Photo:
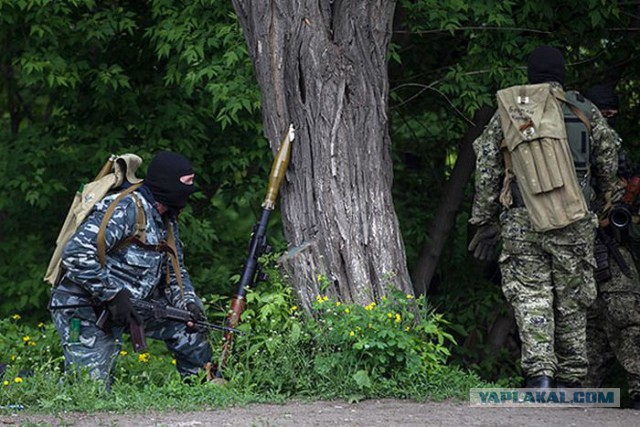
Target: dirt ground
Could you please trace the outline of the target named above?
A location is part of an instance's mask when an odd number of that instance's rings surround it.
[[[614,408],[486,408],[470,407],[467,403],[450,401],[420,403],[404,400],[384,399],[380,400],[368,400],[352,404],[342,401],[290,402],[282,405],[268,404],[255,404],[218,410],[182,413],[176,412],[152,412],[141,414],[96,413],[92,414],[72,413],[56,416],[31,415],[23,413],[0,416],[0,426],[29,425],[94,427],[99,426],[150,426],[185,427],[210,426],[226,427],[245,426],[267,427],[283,426],[300,427],[323,426],[515,426],[577,426],[640,426],[640,411]]]

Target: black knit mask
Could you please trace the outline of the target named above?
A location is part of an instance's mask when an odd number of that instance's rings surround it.
[[[180,178],[194,173],[190,163],[185,157],[179,154],[166,151],[157,152],[152,160],[148,168],[146,177],[144,181],[156,200],[171,209],[177,211],[181,210],[187,205],[189,197],[195,190],[194,185],[181,182]]]
[[[557,82],[564,86],[565,74],[565,62],[562,54],[558,49],[548,46],[540,46],[531,53],[528,58],[527,70],[529,83],[534,84],[549,82]]]

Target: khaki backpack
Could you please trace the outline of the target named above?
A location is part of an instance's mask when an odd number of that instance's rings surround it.
[[[142,162],[141,158],[134,154],[124,154],[119,156],[111,155],[94,180],[83,186],[76,192],[64,223],[56,240],[56,246],[43,280],[52,286],[56,285],[62,275],[61,262],[62,253],[66,244],[91,211],[95,204],[122,185],[126,179],[132,185],[120,193],[109,207],[103,219],[97,239],[98,255],[102,264],[104,265],[105,253],[105,240],[104,236],[106,225],[117,205],[127,194],[132,194],[136,202],[137,212],[135,239],[145,242],[145,234],[146,220],[143,208],[138,197],[132,192],[142,185],[142,180],[137,178],[135,174]]]
[[[510,191],[512,177],[516,178],[517,185],[530,218],[534,231],[545,231],[562,228],[584,217],[588,211],[587,205],[576,175],[576,170],[568,141],[561,102],[566,102],[562,90],[555,93],[550,84],[540,84],[516,86],[501,90],[497,92],[498,110],[502,129],[505,137],[502,146],[506,169],[506,176],[500,200],[505,207],[509,207],[512,201]]]

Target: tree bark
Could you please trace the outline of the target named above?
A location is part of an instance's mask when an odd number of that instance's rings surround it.
[[[391,195],[392,171],[387,111],[388,85],[386,53],[390,39],[395,0],[299,0],[283,1],[233,0],[247,42],[262,96],[264,131],[274,153],[289,124],[294,123],[296,133],[286,182],[282,189],[281,208],[285,234],[291,249],[282,262],[303,304],[306,308],[318,294],[328,294],[347,302],[365,304],[379,299],[393,287],[412,294],[403,243]],[[320,274],[329,280],[317,280]]]
[[[421,295],[427,292],[437,267],[439,259],[448,238],[453,228],[458,209],[464,197],[464,190],[475,167],[475,155],[473,151],[472,143],[481,133],[496,109],[484,105],[476,114],[474,120],[475,125],[470,127],[463,140],[453,171],[443,190],[438,208],[429,227],[428,236],[428,241],[422,249],[412,273],[415,293]]]

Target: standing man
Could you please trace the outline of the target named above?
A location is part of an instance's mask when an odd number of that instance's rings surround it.
[[[508,302],[513,306],[522,344],[521,363],[526,379],[526,388],[579,387],[587,374],[586,333],[586,311],[597,295],[593,276],[594,258],[593,253],[596,215],[586,209],[594,202],[601,204],[614,181],[617,165],[618,140],[596,107],[577,93],[564,91],[565,69],[564,59],[559,49],[541,45],[528,56],[528,80],[557,99],[562,109],[558,126],[563,132],[573,155],[564,157],[574,163],[561,166],[555,173],[570,178],[584,194],[580,196],[583,214],[560,212],[571,221],[566,225],[541,231],[532,223],[533,211],[525,204],[526,196],[521,189],[527,182],[520,176],[512,176],[511,155],[502,144],[505,139],[506,120],[496,113],[481,136],[473,143],[476,156],[475,195],[470,223],[479,227],[468,248],[478,259],[485,259],[492,254],[498,240],[502,239],[502,250],[499,260],[502,277],[502,290]],[[528,133],[538,130],[522,127],[521,131]],[[530,102],[528,97],[522,97],[522,103]],[[544,222],[548,217],[534,217]],[[549,176],[542,175],[540,181],[546,180]],[[562,210],[568,207],[554,204]]]
[[[640,177],[634,176],[636,172],[620,163],[618,174],[619,178],[612,196],[612,206],[628,218],[628,228],[615,233],[608,217],[601,220],[601,226],[608,239],[615,244],[616,255],[609,253],[608,261],[609,271],[599,280],[600,275],[596,274],[598,293],[597,299],[588,311],[587,328],[587,349],[589,368],[585,385],[592,387],[601,387],[616,358],[625,371],[628,384],[628,392],[632,409],[640,409],[640,281],[634,258],[629,248],[632,239],[637,241],[640,236],[638,226],[638,197]],[[595,103],[610,124],[615,120],[619,110],[619,101],[610,85],[597,85],[585,91],[585,96]],[[615,260],[616,256],[622,260]]]
[[[146,336],[163,341],[174,355],[178,372],[184,376],[195,375],[200,369],[208,367],[213,354],[206,334],[194,328],[193,323],[154,318],[151,313],[136,313],[130,298],[161,301],[169,305],[191,312],[194,320],[204,319],[204,310],[184,266],[182,245],[179,238],[177,217],[194,191],[194,173],[189,161],[180,154],[163,151],[154,156],[148,168],[146,178],[141,186],[117,201],[118,194],[109,195],[97,204],[85,222],[81,225],[65,247],[62,257],[64,273],[53,292],[50,306],[54,322],[61,339],[67,367],[87,368],[93,378],[103,380],[110,386],[114,366],[121,348],[123,333],[131,323],[144,326]],[[97,315],[106,310],[109,315],[111,327],[104,330],[96,325]],[[112,203],[117,203],[109,218],[107,212]],[[108,220],[104,226],[102,220],[106,215]],[[98,247],[102,242],[104,246],[102,253]]]

